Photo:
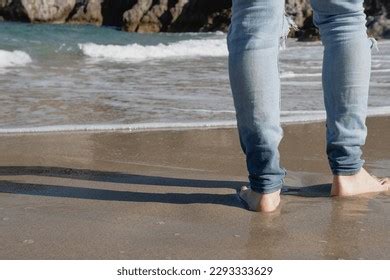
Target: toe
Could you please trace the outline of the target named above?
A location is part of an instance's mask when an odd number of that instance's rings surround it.
[[[390,185],[390,178],[381,178],[380,181],[381,185],[385,185],[389,187]]]

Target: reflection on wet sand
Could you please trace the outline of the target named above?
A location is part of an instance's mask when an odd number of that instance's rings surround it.
[[[265,214],[253,215],[248,225],[249,231],[249,237],[246,244],[248,259],[255,259],[259,258],[270,259],[310,259],[314,257],[321,259],[355,259],[388,258],[390,246],[388,240],[389,220],[386,216],[388,209],[384,203],[388,198],[385,193],[347,198],[333,198],[310,199],[299,197],[283,197],[284,202],[278,211],[269,215]]]
[[[330,221],[327,233],[328,241],[325,247],[325,256],[331,256],[331,258],[348,259],[387,258],[389,257],[389,248],[388,234],[390,226],[389,220],[386,217],[388,214],[384,213],[385,208],[382,201],[385,196],[383,193],[376,195],[368,195],[350,198],[337,199],[333,199],[332,204],[332,209],[330,215]]]

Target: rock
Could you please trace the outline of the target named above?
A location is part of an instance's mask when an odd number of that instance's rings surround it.
[[[107,25],[116,26],[130,32],[171,32],[226,31],[230,23],[231,11],[231,0],[98,0],[0,0],[0,16],[7,20],[12,20],[36,22],[49,22],[90,23],[98,25]],[[301,40],[315,40],[319,38],[318,30],[312,23],[312,11],[309,0],[286,0],[286,12],[295,22],[298,27],[297,31],[290,32],[290,36],[297,37]],[[364,4],[367,17],[368,32],[371,36],[388,38],[390,34],[390,0],[365,0]]]
[[[207,24],[198,31],[205,32],[220,31],[227,32],[230,24],[231,13],[231,9],[223,9],[222,11],[216,12],[211,14],[207,19]]]
[[[67,22],[72,23],[86,23],[98,25],[102,25],[103,21],[103,17],[101,11],[101,6],[102,0],[77,0],[74,8],[67,20]]]
[[[149,10],[144,11],[139,13],[140,17],[133,17],[130,22],[129,18],[124,16],[125,30],[135,30],[138,32],[162,32],[167,31],[169,26],[178,18],[182,11],[184,6],[188,3],[189,0],[178,0],[174,1],[170,0],[154,0]],[[130,14],[132,9],[133,10],[137,9],[137,6],[134,6],[129,12]]]
[[[43,1],[35,0],[19,0],[23,6],[25,10],[30,22],[43,22],[60,23],[64,23],[75,6],[76,0],[47,0]]]
[[[302,26],[299,26],[299,29],[291,36],[298,38],[299,41],[315,41],[320,39],[319,29],[315,27],[313,21],[313,16],[311,15],[305,19]]]
[[[390,1],[386,0],[365,0],[365,10],[368,16],[367,19],[368,35],[378,38],[382,37],[383,38],[390,38]]]
[[[124,30],[129,32],[133,32],[137,31],[138,28],[141,20],[148,11],[151,6],[152,6],[153,0],[138,0],[136,4],[129,10],[126,11],[123,15],[123,28]]]
[[[159,19],[163,17],[167,12],[169,15],[168,6],[168,0],[159,0],[156,4],[151,7],[151,8],[141,19],[138,26],[137,32],[160,32],[163,28],[164,23]],[[165,23],[170,22],[170,17],[165,17]]]
[[[184,5],[181,13],[173,23],[169,26],[168,31],[175,32],[187,32],[210,31],[222,30],[226,31],[230,23],[231,7],[231,0],[215,0],[211,1],[207,0],[191,0]]]
[[[380,16],[370,16],[367,18],[368,24],[368,34],[373,37],[378,38],[383,38],[390,39],[390,20],[386,15],[382,15]]]
[[[305,20],[310,17],[312,17],[312,11],[310,3],[308,0],[286,0],[286,4],[285,9],[286,13],[294,19],[294,21],[298,27],[301,27],[305,25]]]
[[[34,0],[1,0],[0,7],[0,15],[9,20],[16,20],[34,22],[43,22],[60,23],[64,23],[75,5],[75,0],[48,0],[44,1]]]
[[[5,20],[22,21],[29,21],[29,19],[23,5],[22,6],[21,0],[0,0],[0,16],[2,16]]]
[[[157,0],[155,6],[154,4],[149,12],[148,12],[141,18],[139,27],[137,32],[158,32],[156,31],[164,32],[168,31],[169,26],[179,17],[189,0],[174,0],[176,1],[168,0]]]
[[[171,22],[175,22],[182,12],[184,7],[187,5],[190,0],[177,0],[175,4],[169,9],[172,17]]]
[[[0,11],[11,5],[12,1],[13,0],[0,0]]]
[[[367,30],[369,35],[378,38],[382,37],[385,38],[390,38],[390,0],[365,0],[364,2],[365,12],[367,16]],[[286,0],[286,12],[291,15],[298,26],[300,28],[293,37],[298,37],[299,40],[306,41],[316,40],[320,38],[318,30],[314,25],[312,21],[312,12],[310,4],[308,0]]]
[[[43,1],[35,0],[0,0],[0,16],[3,16],[7,20],[12,20],[34,22],[39,22],[62,23],[66,22],[77,23],[91,23],[99,25],[102,23],[101,6],[102,0],[47,0]]]

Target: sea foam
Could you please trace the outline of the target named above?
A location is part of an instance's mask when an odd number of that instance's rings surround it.
[[[226,120],[224,121],[213,121],[191,122],[172,122],[150,123],[118,124],[91,124],[69,125],[54,125],[30,127],[22,127],[0,128],[0,134],[13,134],[36,133],[67,132],[78,132],[119,131],[140,132],[144,131],[163,130],[199,129],[228,128],[236,127],[236,120]],[[324,121],[326,117],[326,112],[322,110],[318,110],[314,111],[281,111],[281,123],[285,124],[294,123],[300,123]],[[368,107],[368,116],[386,116],[390,115],[390,106],[385,106],[381,107]]]
[[[322,74],[320,73],[296,73],[292,71],[287,71],[285,72],[281,72],[280,74],[280,78],[292,78],[309,77],[321,77]]]
[[[83,53],[83,54],[89,57],[94,58],[116,61],[133,62],[141,61],[151,59],[160,59],[173,58],[177,59],[195,57],[224,57],[228,55],[228,52],[226,43],[226,39],[192,39],[190,40],[185,40],[168,44],[148,45],[144,46],[139,44],[121,45],[101,45],[93,43],[77,44]]]
[[[4,68],[18,66],[23,66],[31,62],[32,62],[30,56],[26,53],[22,51],[14,50],[16,51],[10,51],[0,50],[0,68]]]

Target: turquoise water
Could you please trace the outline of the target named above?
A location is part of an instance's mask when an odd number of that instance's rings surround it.
[[[49,130],[59,129],[120,128],[131,126],[174,126],[222,124],[234,124],[235,118],[227,71],[226,33],[146,34],[128,33],[108,28],[100,28],[92,26],[29,24],[0,22],[0,96],[1,100],[0,115],[0,133],[16,129],[34,130],[44,127]],[[320,42],[302,43],[289,39],[287,49],[281,53],[282,101],[282,120],[289,121],[318,119],[324,117],[321,84],[322,47]],[[373,54],[373,69],[371,82],[370,113],[390,113],[390,41],[379,41],[380,52]]]

